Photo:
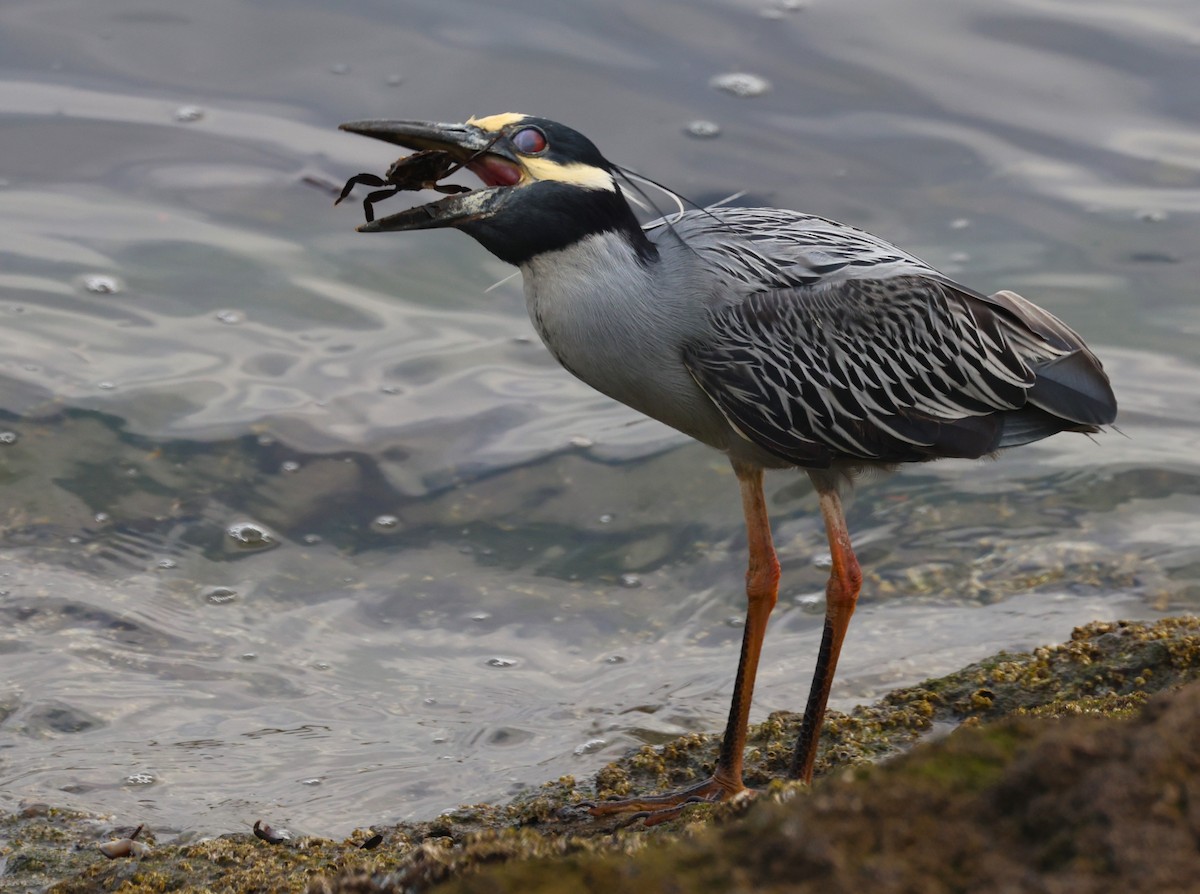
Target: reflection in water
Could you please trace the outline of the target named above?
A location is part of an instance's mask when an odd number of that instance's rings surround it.
[[[740,631],[742,531],[733,478],[724,459],[594,394],[562,372],[532,337],[516,281],[483,291],[510,273],[454,233],[403,241],[352,233],[357,217],[308,184],[380,167],[379,149],[335,132],[337,121],[373,115],[459,118],[509,108],[560,118],[602,137],[605,153],[706,201],[747,188],[758,202],[801,208],[869,227],[983,289],[1016,288],[1075,323],[1106,362],[1122,404],[1121,433],[1057,438],[988,463],[941,463],[861,482],[848,510],[867,580],[834,698],[840,708],[1003,648],[1061,639],[1086,619],[1195,610],[1200,602],[1200,370],[1194,290],[1200,183],[1188,89],[1200,74],[1183,0],[1144,10],[1124,4],[870,4],[870,10],[816,2],[799,11],[718,2],[637,6],[638,35],[624,25],[635,9],[590,10],[563,24],[531,0],[505,5],[412,3],[402,22],[297,4],[291,14],[230,0],[178,13],[129,14],[102,0],[63,20],[52,4],[14,4],[0,11],[0,44],[11,80],[0,81],[5,247],[0,262],[0,618],[0,725],[9,733],[0,809],[27,798],[127,814],[161,829],[227,831],[268,810],[294,830],[337,834],[368,822],[429,814],[568,772],[584,774],[631,745],[722,725]],[[826,544],[803,477],[779,473],[767,479],[786,586],[761,670],[759,712],[800,706],[821,620]],[[742,70],[773,85],[756,97],[727,95],[709,80]]]

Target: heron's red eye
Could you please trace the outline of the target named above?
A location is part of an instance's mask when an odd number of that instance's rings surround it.
[[[543,132],[535,127],[526,127],[513,134],[511,141],[515,148],[524,154],[535,155],[545,150],[547,146],[547,141]]]

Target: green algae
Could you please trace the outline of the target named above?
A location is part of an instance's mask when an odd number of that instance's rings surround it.
[[[1197,817],[1192,807],[1200,793],[1200,683],[1159,697],[1135,717],[1119,721],[1090,715],[1052,723],[1028,715],[973,727],[883,765],[825,780],[801,797],[785,788],[760,799],[742,815],[632,853],[596,853],[563,860],[538,859],[487,868],[458,877],[436,890],[447,893],[669,891],[681,894],[738,891],[838,894],[865,891],[994,894],[1011,891],[1092,894],[1117,890],[1134,894],[1195,890]]]

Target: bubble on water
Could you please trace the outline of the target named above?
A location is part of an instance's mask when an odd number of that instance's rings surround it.
[[[99,524],[104,524],[110,521],[110,515],[105,512],[97,512],[94,516],[94,521]]]
[[[301,784],[307,786],[316,786],[321,785],[324,781],[322,777],[314,777],[302,780],[301,779]]]
[[[725,625],[732,628],[740,628],[744,626],[746,620],[741,616],[730,616],[725,619]]]
[[[322,660],[312,662],[311,667],[316,670],[323,671],[330,670],[332,666],[330,663]]]
[[[628,573],[620,576],[619,582],[622,587],[632,589],[642,587],[642,582],[638,574]]]
[[[281,473],[295,473],[299,471],[301,467],[301,463],[294,461],[286,461],[281,464],[280,469]]]
[[[305,544],[314,545],[321,543],[323,538],[317,534],[310,533],[303,536],[302,540]]]
[[[237,325],[245,321],[246,317],[245,313],[241,311],[232,309],[224,309],[216,312],[215,317],[218,321],[228,325]]]
[[[205,115],[205,110],[201,107],[194,105],[184,105],[176,109],[173,116],[176,121],[182,123],[193,123],[202,120]]]
[[[102,381],[97,383],[97,387],[102,390],[114,390],[116,387],[115,383],[110,381]]]
[[[384,533],[393,533],[399,529],[400,521],[397,516],[387,514],[383,514],[376,517],[371,523],[371,528],[377,532]]]
[[[965,229],[971,226],[972,222],[969,218],[956,218],[950,222],[949,226],[952,229],[958,230]]]
[[[238,547],[246,549],[264,549],[273,547],[278,545],[278,540],[268,529],[254,522],[246,521],[229,526],[226,530],[226,534]]]
[[[574,435],[569,437],[568,442],[570,446],[582,449],[590,448],[594,445],[594,441],[592,439],[582,435]]]
[[[760,76],[745,72],[732,72],[716,76],[710,80],[710,85],[714,88],[738,97],[753,97],[763,95],[771,89],[771,83]]]
[[[826,570],[832,568],[833,564],[832,554],[828,553],[823,553],[814,556],[812,559],[813,566],[819,569]]]
[[[606,664],[614,665],[626,663],[627,659],[623,656],[618,654],[607,656],[604,660]]]
[[[814,592],[798,596],[794,599],[794,603],[804,611],[810,614],[815,614],[824,611],[825,596],[823,592]]]
[[[602,738],[593,738],[577,746],[574,750],[574,754],[578,756],[594,753],[601,750],[607,745],[607,741]]]
[[[255,661],[258,657],[257,653],[253,652],[245,652],[240,656],[241,660],[246,661]]]
[[[426,697],[422,700],[423,704],[431,706],[438,703],[437,699],[433,697]]]
[[[123,290],[123,284],[115,277],[109,275],[97,274],[85,276],[83,280],[83,286],[89,292],[95,294],[115,294]]]
[[[227,604],[236,600],[238,596],[237,591],[231,588],[222,586],[210,588],[205,594],[206,601],[212,604],[217,605]]]
[[[603,525],[611,524],[614,520],[614,515],[607,513],[598,516],[598,522]]]
[[[397,395],[402,393],[402,389],[395,385],[382,385],[379,389],[381,393],[389,395]]]
[[[685,127],[685,133],[690,136],[697,138],[704,139],[714,138],[720,135],[722,131],[720,125],[712,121],[701,119],[690,121]]]
[[[1139,221],[1148,222],[1161,222],[1168,219],[1168,214],[1163,210],[1145,209],[1137,212],[1136,217]]]
[[[518,660],[513,658],[498,656],[489,657],[485,662],[487,666],[495,668],[510,668],[518,665]]]
[[[129,775],[125,779],[125,784],[140,786],[150,785],[156,782],[156,778],[152,775],[147,773],[137,773]]]
[[[171,559],[165,559],[161,559],[156,563],[158,568],[166,570],[177,568],[177,562]]]
[[[0,431],[0,445],[11,445],[17,443],[19,437],[17,433],[10,431]]]
[[[484,611],[479,611],[470,615],[470,620],[477,622],[487,621],[492,617],[491,613]]]
[[[787,14],[801,11],[807,9],[810,4],[809,0],[777,0],[776,5],[765,7],[760,10],[760,15],[766,18],[775,19],[781,19]]]
[[[256,442],[260,447],[268,447],[272,446],[276,443],[276,439],[272,436],[268,434],[262,434],[257,437]]]

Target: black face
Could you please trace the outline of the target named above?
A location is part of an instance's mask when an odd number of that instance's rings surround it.
[[[632,211],[620,191],[583,190],[565,183],[548,180],[536,182],[521,188],[519,197],[507,203],[493,214],[464,223],[458,227],[503,261],[517,266],[540,254],[564,249],[590,236],[606,233],[626,233],[639,251],[650,247]]]

